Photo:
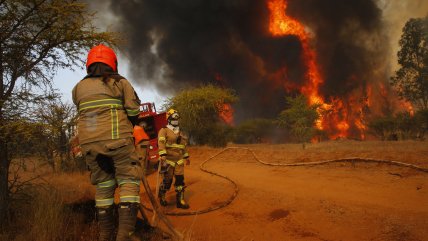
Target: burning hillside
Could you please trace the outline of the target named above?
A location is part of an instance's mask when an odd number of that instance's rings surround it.
[[[240,98],[240,103],[226,112],[235,114],[224,118],[238,122],[249,118],[260,117],[269,118],[276,117],[285,106],[285,96],[300,93],[306,95],[312,104],[317,103],[322,106],[322,117],[317,124],[318,128],[325,130],[331,138],[342,137],[364,138],[367,117],[391,112],[397,103],[391,102],[392,91],[388,88],[389,66],[385,59],[390,53],[387,45],[388,39],[382,19],[382,12],[376,0],[353,0],[349,1],[327,0],[266,0],[244,1],[214,0],[184,1],[160,1],[152,0],[130,1],[119,0],[111,3],[111,11],[120,19],[121,31],[127,32],[130,40],[126,50],[127,54],[132,61],[131,71],[134,79],[139,79],[142,86],[147,84],[155,85],[161,93],[172,93],[185,86],[191,86],[207,83],[219,84],[219,75],[223,86],[234,89]]]

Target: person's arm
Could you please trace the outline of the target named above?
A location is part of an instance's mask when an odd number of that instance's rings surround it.
[[[166,132],[165,128],[161,128],[158,134],[158,153],[161,159],[164,160],[166,159],[167,152],[166,151]]]
[[[185,146],[184,148],[184,152],[183,157],[186,161],[186,165],[190,165],[190,156],[187,149],[188,140],[186,136],[183,136],[182,141],[183,139],[183,145]]]
[[[124,98],[123,96],[124,105],[128,118],[134,126],[138,124],[138,116],[140,112],[140,106],[141,102],[137,94],[132,86],[127,79],[122,79],[121,81],[123,88]]]

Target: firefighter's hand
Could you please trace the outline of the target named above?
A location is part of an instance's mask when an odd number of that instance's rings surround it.
[[[164,156],[160,156],[160,159],[162,162],[166,162],[166,155],[162,155]]]
[[[186,160],[186,165],[190,165],[190,159],[188,157]]]

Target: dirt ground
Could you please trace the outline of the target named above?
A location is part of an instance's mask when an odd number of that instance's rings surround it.
[[[210,170],[228,177],[237,183],[239,190],[237,197],[230,205],[216,211],[195,216],[170,217],[173,223],[179,230],[187,233],[191,240],[241,240],[273,241],[278,240],[374,240],[428,240],[428,174],[408,168],[376,163],[339,163],[307,167],[274,167],[259,164],[248,151],[243,149],[231,149],[217,156],[208,162],[205,167]],[[378,142],[332,141],[324,143],[311,144],[304,150],[298,145],[259,145],[233,146],[251,148],[260,160],[273,163],[287,163],[317,161],[350,157],[373,158],[411,163],[428,169],[428,142]],[[187,188],[186,197],[193,211],[221,204],[233,194],[233,186],[230,182],[199,170],[199,165],[205,160],[221,150],[207,147],[194,147],[189,150],[192,163],[186,169],[185,173]],[[167,195],[170,204],[165,211],[175,211],[175,196],[172,190]],[[149,180],[154,190],[156,174],[150,174]]]

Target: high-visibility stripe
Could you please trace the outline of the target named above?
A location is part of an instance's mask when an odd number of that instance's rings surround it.
[[[134,116],[139,114],[140,113],[139,109],[134,110],[126,109],[127,115],[130,116]]]
[[[118,185],[120,186],[124,184],[133,184],[138,186],[140,185],[140,181],[136,180],[124,179],[118,179]]]
[[[183,156],[183,158],[188,158],[189,156],[190,155],[186,152]]]
[[[183,165],[185,161],[184,159],[181,159],[177,161],[176,162],[168,160],[166,160],[167,164],[172,165],[170,166],[175,167],[177,165]]]
[[[166,163],[173,167],[175,167],[176,163],[172,161],[168,160],[166,160]]]
[[[112,187],[116,185],[116,180],[114,179],[113,179],[103,182],[97,184],[97,188],[107,188]]]
[[[181,186],[177,186],[176,185],[175,190],[180,192],[181,191],[185,189],[185,186],[179,185]]]
[[[169,148],[175,148],[184,149],[185,147],[185,145],[175,144],[166,144],[166,147]]]
[[[167,154],[166,150],[159,150],[158,154],[159,152],[159,155]]]
[[[112,108],[111,110],[112,126],[112,139],[119,139],[119,125],[118,114],[117,109]]]
[[[166,138],[162,136],[163,137],[159,137],[158,140],[162,142],[165,142],[166,140]]]
[[[180,159],[182,160],[177,161],[177,165],[183,165],[185,160],[184,159]]]
[[[110,198],[106,199],[96,199],[95,202],[96,200],[96,205],[97,207],[104,206],[109,206],[114,204],[114,198]]]
[[[122,107],[123,105],[122,101],[118,99],[100,99],[102,100],[97,100],[84,102],[80,104],[79,105],[79,111],[81,111],[87,109],[101,107],[105,106],[109,106],[112,108]]]
[[[140,196],[121,196],[120,198],[120,202],[124,202],[139,203],[140,201]]]

